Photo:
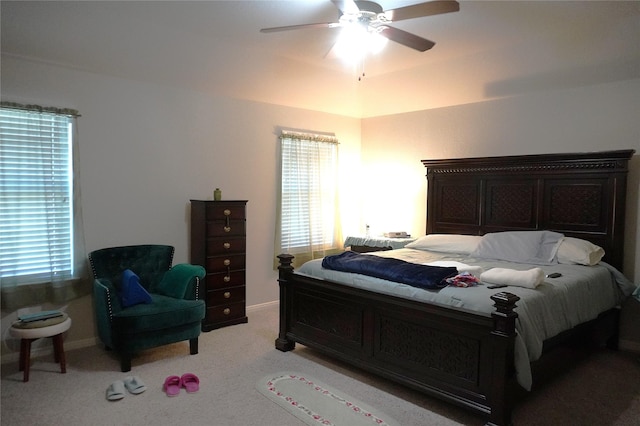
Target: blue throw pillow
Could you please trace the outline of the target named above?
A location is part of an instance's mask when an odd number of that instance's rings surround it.
[[[152,299],[150,295],[140,283],[139,277],[131,270],[128,269],[123,272],[122,285],[120,297],[122,306],[126,308],[138,304],[147,303],[151,303]]]

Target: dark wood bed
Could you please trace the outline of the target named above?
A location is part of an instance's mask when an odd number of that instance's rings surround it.
[[[498,291],[491,296],[496,308],[490,315],[390,296],[296,274],[291,265],[292,255],[283,254],[279,256],[280,326],[275,345],[281,351],[291,351],[297,342],[386,378],[474,411],[486,417],[489,425],[509,425],[519,386],[515,380],[514,345],[517,313],[513,312],[519,297],[505,291]],[[508,230],[550,230],[590,241],[606,249],[605,261],[622,271],[627,164],[634,150],[621,150],[595,153],[555,154],[422,161],[428,173],[426,234],[462,234],[475,235]],[[603,313],[598,319],[545,342],[542,361],[551,348],[571,338],[580,337],[596,326],[614,338],[617,330],[617,311]]]

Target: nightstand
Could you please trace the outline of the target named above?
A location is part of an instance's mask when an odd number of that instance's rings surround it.
[[[390,238],[381,236],[379,237],[369,237],[349,236],[345,239],[344,246],[346,250],[349,246],[352,251],[360,253],[389,250],[402,248],[409,243],[415,241],[415,238],[408,237],[404,238]]]

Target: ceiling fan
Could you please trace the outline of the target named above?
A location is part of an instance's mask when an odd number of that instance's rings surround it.
[[[348,0],[331,0],[340,11],[338,22],[315,23],[266,28],[260,29],[263,33],[312,28],[335,28],[361,25],[370,33],[378,34],[388,39],[421,52],[431,49],[435,44],[434,42],[389,25],[390,23],[403,20],[439,14],[454,12],[459,10],[459,2],[452,0],[437,0],[389,10],[385,10],[378,4],[372,1]]]

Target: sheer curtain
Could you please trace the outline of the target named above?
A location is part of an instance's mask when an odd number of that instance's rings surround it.
[[[2,234],[0,241],[0,287],[3,309],[14,309],[46,303],[62,303],[89,293],[88,270],[84,239],[79,178],[77,111],[72,110],[2,102],[0,106],[0,230]]]
[[[295,256],[293,265],[296,267],[309,260],[336,253],[342,250],[342,238],[339,207],[338,180],[338,142],[336,137],[284,131],[281,136],[281,173],[278,209],[277,213],[275,254],[287,253]]]

